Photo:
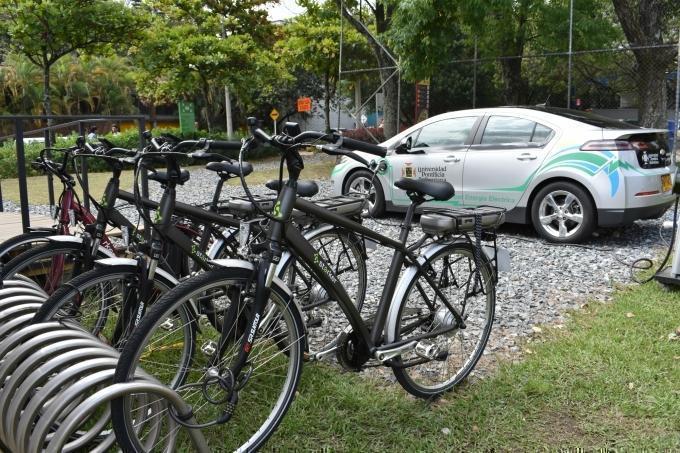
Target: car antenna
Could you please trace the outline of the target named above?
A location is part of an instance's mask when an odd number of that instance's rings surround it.
[[[535,106],[540,107],[546,107],[548,106],[548,102],[552,94],[549,94],[545,101],[541,104],[538,104]]]

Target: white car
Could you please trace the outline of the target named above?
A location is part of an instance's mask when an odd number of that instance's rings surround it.
[[[671,154],[667,146],[667,130],[644,128],[581,111],[546,107],[506,107],[457,111],[436,116],[415,125],[383,143],[389,152],[376,177],[354,160],[343,157],[332,171],[331,180],[336,195],[354,192],[369,194],[371,215],[404,210],[411,203],[406,193],[394,186],[394,181],[402,177],[447,181],[455,187],[456,194],[450,201],[430,203],[424,206],[469,207],[491,205],[507,208],[507,222],[531,224],[542,237],[555,242],[578,242],[589,236],[596,227],[610,227],[628,224],[635,220],[660,217],[673,202]],[[374,156],[363,154],[367,160],[375,160]]]

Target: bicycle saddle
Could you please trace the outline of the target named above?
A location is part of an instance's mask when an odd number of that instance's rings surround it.
[[[449,200],[455,195],[455,191],[453,187],[450,183],[441,181],[432,181],[408,178],[401,178],[394,182],[394,186],[408,192],[414,192],[423,195],[430,195],[434,200],[441,201]]]
[[[297,183],[297,195],[304,197],[311,197],[317,194],[319,190],[319,188],[316,182],[307,180],[299,180]],[[278,192],[280,189],[279,180],[277,179],[266,181],[265,186],[271,190]],[[288,181],[284,179],[283,184],[285,185]]]
[[[206,169],[216,172],[220,174],[236,175],[240,175],[241,171],[238,162],[223,161],[221,162],[211,162],[206,165]],[[253,165],[247,162],[243,162],[243,175],[244,177],[252,173],[253,169]]]
[[[156,171],[158,172],[149,173],[148,178],[150,180],[156,181],[165,186],[168,182],[168,177],[167,172],[163,171]],[[180,175],[179,181],[177,183],[181,185],[187,182],[190,178],[190,173],[186,170],[181,170]]]

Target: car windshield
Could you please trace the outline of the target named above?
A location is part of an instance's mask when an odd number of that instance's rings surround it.
[[[564,117],[594,126],[607,129],[644,129],[641,127],[633,124],[599,115],[589,112],[564,108],[548,107],[525,107],[527,108]]]

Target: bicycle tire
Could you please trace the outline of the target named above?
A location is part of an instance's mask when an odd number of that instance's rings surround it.
[[[124,304],[125,286],[136,285],[139,272],[137,265],[121,264],[109,266],[99,266],[72,279],[68,284],[61,287],[44,302],[36,314],[33,323],[46,322],[50,320],[67,320],[77,323],[101,340],[120,349],[125,343],[114,338],[112,327],[116,326]],[[146,301],[147,307],[151,306],[163,295],[176,285],[176,281],[170,279],[156,271],[152,282],[146,282],[154,288],[150,299]],[[181,307],[180,316],[186,326],[185,337],[192,338],[187,344],[193,344],[195,322],[188,322],[196,317],[190,307]],[[184,350],[188,357],[192,354],[193,350]],[[132,318],[129,324],[123,321],[123,325],[133,325]]]
[[[55,230],[46,230],[44,231],[36,231],[25,233],[15,236],[0,243],[0,262],[7,263],[12,259],[39,244],[46,244],[48,237],[57,234]]]
[[[491,265],[485,255],[481,252],[480,281],[476,277],[476,269],[473,246],[468,243],[452,243],[438,249],[424,262],[423,269],[430,270],[439,281],[439,288],[449,301],[463,316],[466,326],[421,342],[424,345],[434,345],[439,352],[437,358],[428,360],[414,351],[403,354],[396,360],[393,369],[395,376],[404,389],[413,395],[422,398],[433,398],[452,388],[468,376],[482,355],[492,328],[495,308],[495,287]],[[439,328],[454,327],[455,320],[444,304],[437,302],[433,289],[426,283],[420,270],[416,270],[407,283],[406,290],[400,299],[396,318],[388,328],[388,342],[405,341],[412,332],[414,336]],[[458,338],[463,346],[466,342],[465,336],[471,338],[473,333],[479,334],[469,355],[462,349],[464,357],[460,366],[452,364],[454,341]],[[438,363],[443,363],[444,380],[438,378],[434,369]],[[476,300],[475,307],[481,306],[481,313],[469,309]],[[423,303],[418,303],[417,297],[411,298],[414,288]],[[418,363],[419,359],[424,363],[403,368],[407,363]],[[454,292],[460,297],[451,297]],[[423,287],[423,281],[428,287]]]
[[[217,433],[220,451],[243,449],[249,451],[256,450],[271,436],[285,414],[294,397],[301,373],[304,344],[304,326],[287,290],[275,279],[266,313],[273,316],[263,315],[250,355],[252,373],[248,377],[229,423],[203,428]],[[163,356],[163,346],[154,337],[165,317],[179,306],[204,295],[230,294],[238,296],[238,300],[229,299],[236,311],[238,320],[243,314],[241,304],[254,288],[253,275],[255,270],[238,267],[220,268],[205,272],[181,283],[161,298],[144,317],[122,351],[114,379],[115,383],[129,381],[139,366],[163,384],[170,384],[194,409],[194,415],[199,424],[216,418],[224,406],[210,403],[190,387],[206,377],[212,366],[204,347],[200,348],[203,355],[196,353],[191,364],[177,364],[175,376],[168,365],[158,362]],[[145,405],[140,412],[134,405],[133,396],[113,400],[111,405],[113,426],[120,446],[126,452],[152,451],[154,439],[144,439],[143,424],[156,415],[149,415]],[[219,356],[220,373],[225,372],[230,354],[237,354],[244,329],[227,329],[231,347]],[[282,368],[281,374],[270,375],[258,370],[265,365]],[[206,332],[211,326],[207,324],[200,329],[200,341],[211,338],[216,332]],[[269,342],[288,341],[289,351],[283,351]],[[176,376],[185,368],[191,370],[185,381],[179,381]],[[272,385],[279,377],[283,378],[280,392],[276,384]],[[262,423],[257,422],[259,413],[266,417]],[[215,389],[206,385],[205,395]],[[171,334],[161,331],[161,336],[166,337]],[[270,392],[275,392],[274,398],[268,399]],[[264,401],[264,407],[260,406],[259,401]],[[272,407],[266,405],[273,400]]]
[[[31,249],[9,261],[2,269],[0,276],[2,280],[10,279],[19,274],[31,279],[50,295],[74,276],[69,273],[55,272],[54,268],[60,266],[68,268],[68,257],[72,258],[74,263],[79,263],[82,258],[82,247],[81,243],[61,242],[50,242],[44,245]],[[92,260],[104,259],[112,256],[100,248]],[[82,268],[78,270],[78,274],[90,270]],[[77,270],[76,265],[71,270]]]
[[[293,292],[295,298],[302,311],[307,331],[308,353],[312,355],[333,348],[335,340],[348,324],[345,316],[337,301],[330,299],[327,292],[319,283],[312,279],[309,271],[292,256],[285,267],[279,271],[279,275]],[[334,227],[330,229],[321,229],[319,233],[306,235],[307,239],[334,272],[347,291],[358,311],[362,310],[365,298],[367,285],[367,271],[363,246],[359,237],[353,233],[341,228]]]

